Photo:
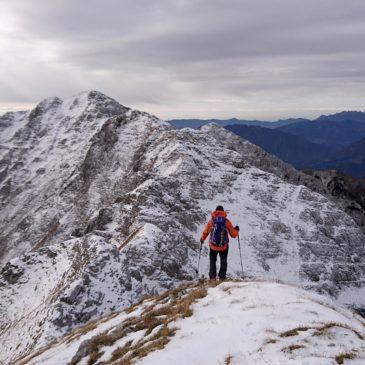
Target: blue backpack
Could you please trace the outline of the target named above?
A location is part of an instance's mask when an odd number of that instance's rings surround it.
[[[216,246],[222,247],[223,246],[228,243],[229,239],[228,238],[228,233],[226,227],[226,218],[222,217],[217,217],[212,219],[212,227],[210,233],[210,240],[209,242]]]

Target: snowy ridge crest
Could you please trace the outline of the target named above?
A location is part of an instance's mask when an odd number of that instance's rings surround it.
[[[203,283],[185,286],[145,300],[139,304],[121,312],[116,312],[85,327],[80,328],[49,347],[22,359],[18,364],[95,363],[136,363],[145,365],[192,364],[218,364],[222,363],[237,364],[301,364],[306,363],[326,365],[343,363],[358,364],[365,360],[365,326],[361,318],[331,302],[323,296],[315,295],[287,285],[265,282],[225,282],[216,286]]]
[[[173,130],[169,125],[146,113],[126,108],[100,93],[88,92],[62,102],[56,98],[44,100],[37,112],[17,114],[16,131],[0,141],[4,155],[0,158],[0,256],[3,264],[0,274],[0,337],[4,346],[1,362],[34,351],[81,324],[129,305],[146,295],[154,295],[197,277],[195,273],[200,234],[212,210],[219,202],[228,210],[230,220],[241,227],[240,233],[244,265],[244,276],[265,280],[278,280],[325,294],[350,307],[360,310],[365,309],[365,244],[364,233],[340,205],[325,195],[323,187],[315,178],[302,174],[250,143],[213,124],[198,130]],[[228,275],[233,278],[242,277],[237,240],[230,243]],[[202,272],[207,272],[208,250],[204,246],[201,265]],[[0,119],[0,125],[11,125],[8,119]]]

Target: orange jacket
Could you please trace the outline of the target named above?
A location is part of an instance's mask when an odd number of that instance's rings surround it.
[[[224,211],[213,211],[211,214],[212,218],[208,222],[205,227],[202,234],[201,239],[204,241],[208,236],[212,228],[213,222],[212,224],[212,219],[213,219],[220,216],[226,218],[228,214]],[[238,236],[238,232],[233,226],[231,222],[227,219],[226,220],[226,227],[229,234],[232,238],[236,238]],[[228,247],[228,243],[221,247],[214,245],[210,242],[209,241],[209,245],[212,250],[219,251],[223,251],[227,249]]]

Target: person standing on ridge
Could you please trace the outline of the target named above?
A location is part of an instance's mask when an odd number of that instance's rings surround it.
[[[216,266],[217,256],[219,253],[220,259],[220,268],[218,276],[222,280],[226,279],[227,265],[227,259],[229,247],[229,236],[236,238],[239,232],[239,227],[237,226],[233,227],[232,223],[227,218],[227,214],[222,206],[220,204],[211,214],[211,218],[206,225],[203,231],[200,241],[202,245],[206,238],[210,235],[209,240],[210,254],[209,252],[210,263],[209,276],[210,280],[216,280]]]

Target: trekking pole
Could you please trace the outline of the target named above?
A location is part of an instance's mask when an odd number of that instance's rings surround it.
[[[240,256],[241,267],[242,273],[242,279],[244,276],[243,266],[242,257],[241,250],[240,239],[239,232],[238,234],[238,241]]]
[[[198,263],[196,271],[196,272],[199,276],[199,271],[200,261],[202,246],[202,242],[200,242],[200,247],[198,259]]]

